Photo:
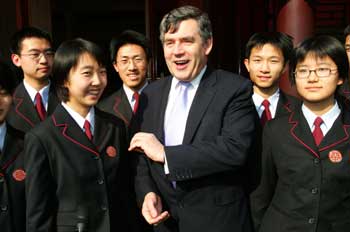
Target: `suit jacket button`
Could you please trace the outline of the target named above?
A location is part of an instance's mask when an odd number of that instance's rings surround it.
[[[314,218],[309,218],[308,221],[309,224],[314,224],[316,221],[316,219]]]
[[[107,211],[107,207],[104,205],[102,205],[101,208],[102,211]]]
[[[99,179],[98,182],[99,185],[101,185],[105,182],[104,181],[103,179]]]
[[[320,160],[317,158],[314,159],[314,164],[317,165],[320,163]]]
[[[312,188],[311,193],[313,194],[317,194],[318,192],[318,188]]]
[[[8,210],[8,206],[6,205],[1,205],[0,209],[2,210],[0,211],[7,211]]]

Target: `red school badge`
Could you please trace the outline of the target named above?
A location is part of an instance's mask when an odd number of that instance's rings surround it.
[[[330,161],[334,163],[338,163],[342,161],[342,155],[339,151],[335,150],[333,150],[329,152],[328,156]]]
[[[18,169],[14,171],[12,175],[13,177],[16,181],[23,181],[25,179],[26,175],[25,171],[21,169]]]
[[[106,150],[107,155],[112,158],[116,156],[117,155],[117,151],[115,147],[111,146],[108,146]]]

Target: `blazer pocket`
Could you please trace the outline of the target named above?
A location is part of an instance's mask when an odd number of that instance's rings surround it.
[[[226,205],[231,204],[238,201],[242,200],[244,198],[244,194],[242,189],[238,188],[232,188],[230,189],[226,189],[220,190],[215,192],[215,196],[214,201],[216,205]]]

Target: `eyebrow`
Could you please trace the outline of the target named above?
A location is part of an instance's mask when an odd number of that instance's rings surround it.
[[[34,48],[31,49],[27,51],[29,52],[33,51],[36,52],[40,52],[45,51],[43,52],[48,51],[53,51],[53,49],[51,48],[49,48],[42,50]]]

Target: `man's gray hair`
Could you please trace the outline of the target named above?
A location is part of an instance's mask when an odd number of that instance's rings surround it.
[[[205,42],[212,37],[212,30],[211,23],[209,19],[208,14],[193,6],[184,6],[174,9],[164,16],[160,24],[160,39],[163,44],[164,40],[164,36],[166,32],[174,33],[177,31],[180,23],[185,20],[192,19],[196,20],[199,26],[199,33],[204,43]]]

